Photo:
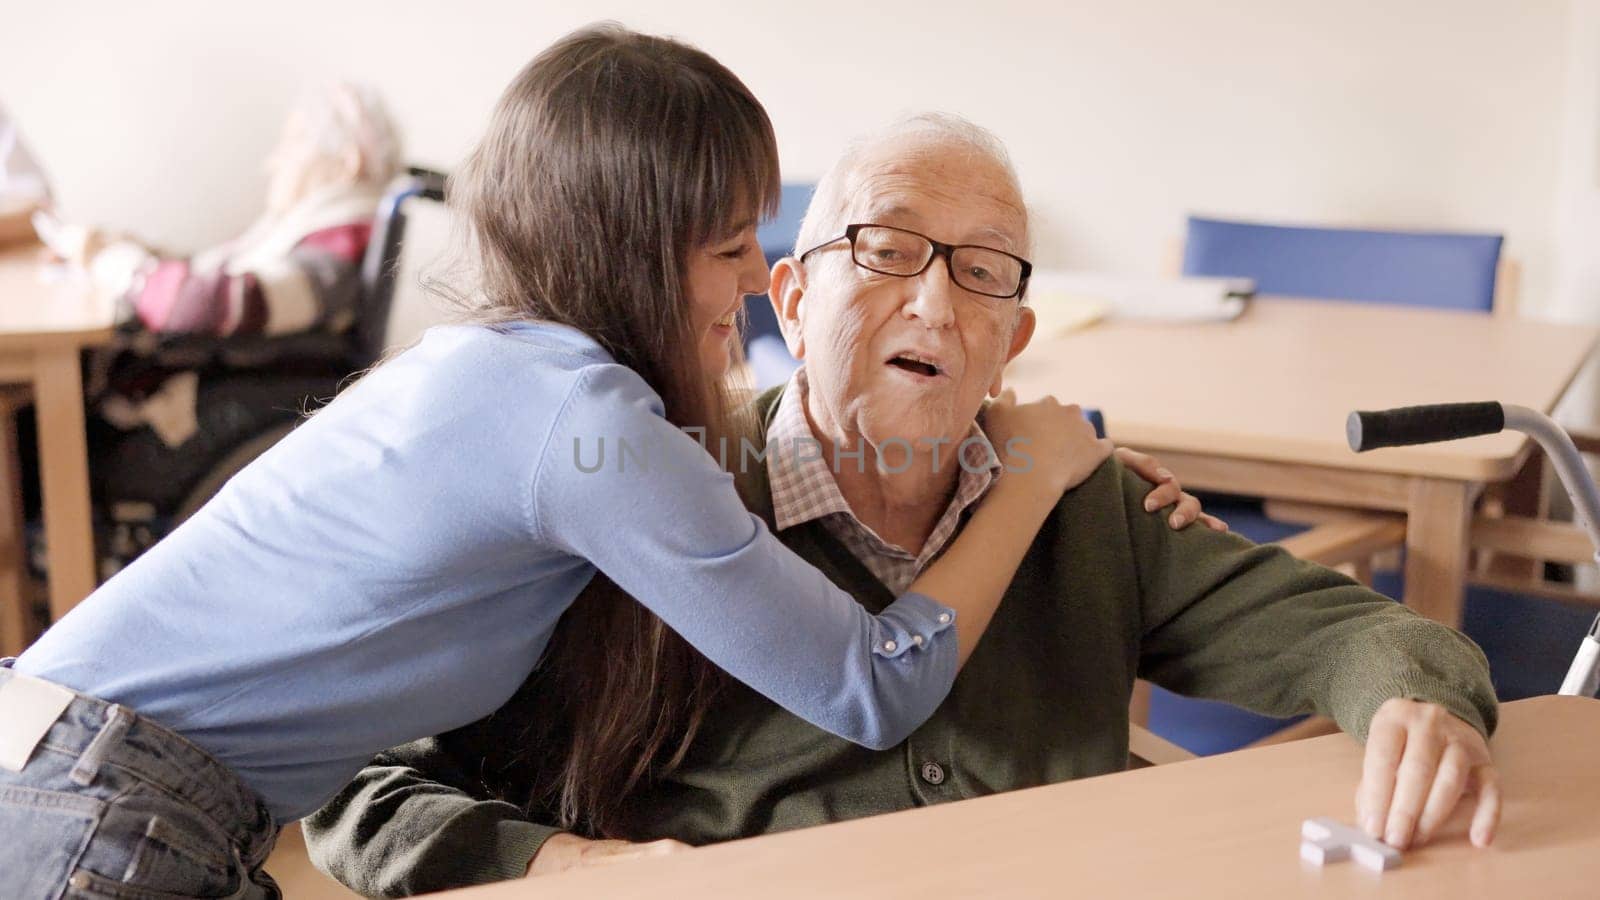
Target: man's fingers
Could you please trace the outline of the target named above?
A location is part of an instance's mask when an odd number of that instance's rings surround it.
[[[607,842],[600,852],[592,853],[585,858],[585,863],[592,865],[607,865],[649,857],[660,856],[691,849],[691,846],[672,839],[663,839],[647,843]]]
[[[605,866],[648,857],[660,856],[692,849],[691,845],[672,839],[665,839],[644,843],[635,843],[613,839],[591,840],[560,832],[549,838],[530,863],[528,876],[535,877],[583,867]]]
[[[1472,771],[1472,781],[1476,783],[1478,792],[1477,806],[1470,826],[1469,835],[1471,842],[1478,847],[1486,847],[1493,841],[1501,817],[1501,796],[1497,772],[1492,764],[1482,764]]]
[[[1357,810],[1360,827],[1372,837],[1381,839],[1395,785],[1396,777],[1405,746],[1406,735],[1402,727],[1377,715],[1372,722],[1364,756],[1362,777],[1357,794]]]
[[[1228,524],[1223,520],[1211,514],[1202,512],[1198,520],[1207,527],[1214,531],[1221,532],[1226,532],[1230,530]]]
[[[1416,826],[1438,770],[1444,747],[1440,736],[1434,731],[1424,728],[1414,728],[1409,731],[1404,755],[1399,766],[1384,833],[1384,842],[1398,849],[1405,849],[1411,843]]]
[[[1451,815],[1469,785],[1472,763],[1466,751],[1458,745],[1453,744],[1445,750],[1438,767],[1416,828],[1416,843],[1421,844],[1430,840]]]
[[[640,845],[622,840],[604,839],[588,841],[582,848],[575,865],[584,867],[606,865],[634,858],[639,854]]]
[[[1482,735],[1441,705],[1396,699],[1385,702],[1371,720],[1362,778],[1355,797],[1360,828],[1398,849],[1431,839],[1475,786],[1479,795],[1469,834],[1474,844],[1484,847],[1493,840],[1500,816],[1501,800],[1497,773]]]

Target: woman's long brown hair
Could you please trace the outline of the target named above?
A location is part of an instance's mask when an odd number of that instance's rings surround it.
[[[772,127],[763,107],[734,75],[704,52],[675,41],[605,25],[575,32],[545,50],[521,71],[502,95],[482,142],[450,183],[446,193],[468,227],[476,285],[453,296],[472,320],[488,324],[529,318],[570,325],[592,336],[618,362],[634,370],[661,395],[668,419],[680,427],[702,427],[710,440],[740,431],[719,381],[703,373],[684,278],[690,253],[734,234],[740,225],[775,212],[779,194],[778,158]],[[563,827],[598,836],[615,836],[615,811],[629,792],[653,774],[680,761],[723,674],[647,610],[599,574],[563,618],[539,668],[560,700],[530,725],[527,741],[537,776],[531,801],[559,810]]]

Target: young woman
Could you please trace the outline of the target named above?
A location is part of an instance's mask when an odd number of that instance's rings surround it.
[[[684,427],[711,439],[734,433],[720,395],[742,297],[767,285],[753,224],[776,205],[779,180],[773,132],[762,108],[730,72],[693,48],[612,28],[573,34],[537,57],[511,84],[453,190],[477,251],[469,324],[441,328],[371,373],[230,482],[211,504],[86,600],[0,675],[0,880],[8,897],[107,896],[270,896],[260,871],[279,825],[317,808],[378,750],[474,721],[504,703],[537,663],[557,620],[599,571],[721,668],[816,725],[872,747],[892,746],[934,710],[974,645],[1046,511],[1110,453],[1069,406],[997,402],[986,419],[996,445],[1024,436],[1035,468],[1004,477],[947,555],[882,615],[873,616],[782,546],[741,504],[730,478]],[[615,449],[598,469],[592,464],[602,440]]]

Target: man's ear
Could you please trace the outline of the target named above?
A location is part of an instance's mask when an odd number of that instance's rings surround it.
[[[1036,328],[1036,316],[1030,307],[1022,307],[1018,312],[1018,319],[1005,360],[1007,364],[1023,351],[1029,344]],[[1004,365],[997,371],[989,390],[990,396],[998,396],[1003,389],[1003,379]]]
[[[803,324],[806,307],[804,302],[805,286],[805,270],[803,264],[791,257],[784,257],[775,264],[770,274],[769,297],[789,352],[795,359],[803,360],[805,356]]]

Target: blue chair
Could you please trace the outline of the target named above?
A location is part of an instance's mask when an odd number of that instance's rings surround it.
[[[1489,312],[1494,308],[1502,242],[1500,235],[1405,232],[1285,226],[1189,217],[1182,264],[1185,276],[1252,277],[1258,293]],[[1471,586],[1467,594],[1464,627],[1489,653],[1498,689],[1504,699],[1554,691],[1562,675],[1549,670],[1566,665],[1574,638],[1586,630],[1585,614],[1559,604]],[[1163,737],[1202,755],[1235,749],[1265,737],[1297,721],[1266,718],[1229,705],[1180,697],[1157,687],[1150,699],[1150,729]],[[1305,526],[1268,519],[1259,500],[1208,495],[1204,500],[1207,510],[1226,519],[1234,530],[1258,542],[1279,541],[1305,530]],[[1398,600],[1403,590],[1399,573],[1377,576],[1374,588]]]
[[[799,363],[789,354],[767,295],[746,298],[745,353],[759,391],[787,381]],[[775,217],[759,226],[758,239],[763,248],[769,268],[782,258],[793,253],[802,219],[815,189],[813,184],[783,184],[781,191],[780,209]]]
[[[1496,281],[1503,239],[1500,235],[1408,232],[1282,226],[1192,217],[1188,218],[1182,271],[1187,276],[1252,277],[1259,293],[1489,312],[1494,306]]]

